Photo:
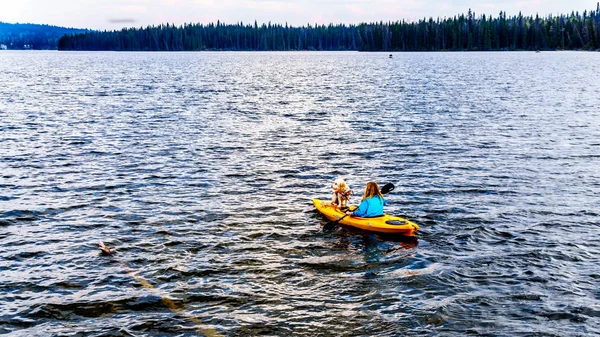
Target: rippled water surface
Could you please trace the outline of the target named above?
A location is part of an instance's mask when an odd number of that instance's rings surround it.
[[[428,336],[477,335],[510,336],[591,336],[600,334],[600,82],[598,78],[600,53],[556,52],[530,53],[410,53],[389,55],[381,53],[134,53],[0,52],[0,332],[20,336],[164,336],[327,335]],[[322,232],[323,218],[314,210],[310,199],[330,197],[329,186],[337,176],[344,176],[355,192],[354,203],[369,180],[394,183],[397,189],[388,196],[387,212],[407,217],[422,226],[416,238],[384,237],[339,227],[330,232]],[[115,257],[101,255],[96,245],[100,239],[117,250]]]

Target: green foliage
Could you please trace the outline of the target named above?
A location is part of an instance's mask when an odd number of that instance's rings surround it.
[[[0,22],[0,44],[6,45],[8,49],[56,49],[59,39],[66,34],[72,34],[86,32],[86,30],[60,27],[47,25],[27,24],[13,24]]]
[[[58,50],[112,50],[135,51],[188,51],[211,50],[330,50],[393,51],[432,51],[443,50],[456,51],[582,49],[600,49],[600,2],[595,10],[576,12],[566,15],[542,17],[524,16],[520,13],[516,16],[508,17],[502,11],[495,17],[483,15],[478,17],[470,9],[467,14],[442,19],[424,18],[415,22],[404,21],[364,23],[357,25],[309,25],[298,27],[270,23],[258,25],[256,21],[252,24],[225,24],[221,22],[206,24],[187,24],[180,26],[169,24],[136,28],[127,28],[117,31],[103,31],[67,32],[58,42]]]

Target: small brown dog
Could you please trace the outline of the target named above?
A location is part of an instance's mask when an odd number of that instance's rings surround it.
[[[352,192],[350,188],[342,178],[337,178],[334,182],[331,187],[334,192],[333,192],[331,204],[334,206],[341,208],[347,208],[348,203],[350,196]]]

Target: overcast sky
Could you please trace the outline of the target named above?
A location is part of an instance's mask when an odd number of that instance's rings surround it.
[[[566,14],[575,11],[596,9],[596,1],[532,0],[510,1],[489,0],[480,2],[462,0],[446,1],[439,0],[429,1],[407,0],[267,0],[0,0],[0,21],[9,22],[48,24],[69,27],[99,29],[119,29],[123,27],[136,27],[166,23],[182,24],[187,22],[202,23],[221,21],[225,23],[253,23],[255,19],[260,23],[270,22],[294,25],[338,23],[355,23],[376,21],[417,20],[424,17],[445,17],[467,12],[470,7],[476,14],[491,14],[495,16],[503,9],[510,16],[522,11],[524,15]]]

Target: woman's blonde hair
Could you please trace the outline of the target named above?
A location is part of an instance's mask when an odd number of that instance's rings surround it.
[[[379,197],[383,198],[383,195],[382,195],[378,185],[374,182],[368,182],[362,199],[361,201],[375,196],[379,196]]]

